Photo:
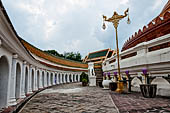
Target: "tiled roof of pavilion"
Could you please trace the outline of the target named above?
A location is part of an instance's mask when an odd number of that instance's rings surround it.
[[[106,58],[107,58],[111,57],[114,53],[114,51],[109,48],[110,49],[106,49],[98,51],[92,52],[87,55],[84,60],[84,62],[90,62],[88,61],[95,62],[100,62],[104,60]]]
[[[165,6],[164,7],[161,13],[155,18],[151,21],[150,21],[148,25],[144,26],[142,30],[140,28],[137,33],[136,31],[135,34],[130,37],[124,44],[121,51],[123,51],[133,47],[140,43],[145,42],[158,38],[162,36],[170,33],[170,0],[169,0]]]
[[[91,53],[89,53],[88,58],[89,59],[91,59],[101,57],[106,56],[106,54],[107,54],[109,49],[105,49],[105,50],[98,51]]]

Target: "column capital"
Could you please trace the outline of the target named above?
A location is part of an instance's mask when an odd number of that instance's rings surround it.
[[[36,68],[31,64],[30,64],[30,68]]]
[[[24,60],[23,63],[25,66],[27,63],[27,61]]]
[[[12,57],[15,59],[17,59],[18,58],[18,54],[14,53]]]

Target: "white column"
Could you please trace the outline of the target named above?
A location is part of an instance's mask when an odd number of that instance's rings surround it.
[[[53,85],[51,83],[51,72],[49,72],[49,86]]]
[[[12,65],[11,76],[10,83],[10,87],[11,91],[10,89],[9,100],[9,105],[16,105],[17,104],[16,101],[15,94],[16,80],[16,65],[17,61],[15,60],[19,57],[18,56],[16,53],[14,56],[13,54]]]
[[[28,78],[29,78],[28,83],[28,94],[32,93],[32,64],[29,69],[29,73]]]
[[[56,84],[59,84],[59,77],[57,76],[59,76],[57,72],[56,75]]]
[[[61,76],[59,72],[58,75],[58,83],[61,84],[61,77],[59,76]]]
[[[69,78],[70,74],[67,74],[67,82],[70,83],[70,79]]]
[[[34,76],[32,77],[35,77],[31,79],[34,79],[33,87],[33,91],[36,91],[37,89],[36,85],[37,81],[36,77],[37,79],[36,75],[37,75],[35,67],[33,68],[34,72]]]
[[[22,70],[21,83],[21,92],[20,96],[21,98],[25,98],[25,81],[26,67],[26,61],[24,61],[23,64],[22,68],[23,72]]]
[[[43,81],[42,74],[42,70],[39,70],[39,88],[43,88]]]
[[[55,74],[56,73],[52,72],[53,73],[52,77],[53,75],[53,85],[55,85]]]
[[[38,71],[35,67],[35,77],[34,75],[35,80],[34,78],[35,82],[34,80],[35,86],[35,90],[38,90],[38,81],[37,83],[38,77]]]
[[[80,82],[80,73],[78,76],[78,82]]]
[[[63,83],[62,78],[62,76],[63,78],[62,73],[60,73],[60,84],[62,84]]]
[[[74,77],[76,77],[74,79],[76,83],[77,81],[77,73]]]
[[[71,82],[75,82],[73,80],[73,74],[71,74]]]
[[[25,84],[24,87],[25,91],[25,95],[28,94],[29,94],[29,89],[30,77],[30,67],[28,65],[27,67],[28,71],[27,69],[28,73],[26,80],[27,78],[27,88],[25,90]],[[25,79],[24,81],[26,82]],[[25,67],[26,69],[26,66]],[[25,72],[25,74],[26,74],[26,73]],[[25,76],[26,78],[26,75]]]
[[[63,82],[64,83],[66,83],[65,76],[66,76],[64,72],[63,77],[64,77]]]
[[[48,72],[44,71],[44,87],[47,87],[47,73]]]

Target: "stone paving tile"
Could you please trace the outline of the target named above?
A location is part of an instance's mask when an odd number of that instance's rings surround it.
[[[111,91],[107,90],[104,90],[98,87],[82,87],[80,83],[72,83],[74,84],[69,84],[54,86],[54,87],[49,90],[48,89],[36,95],[24,108],[21,113],[117,113],[116,109],[109,96]],[[76,91],[76,89],[74,93],[74,88],[78,88],[79,92]],[[60,93],[64,91],[59,90],[63,88],[65,93]],[[72,90],[70,93],[70,89],[73,89],[73,93]],[[54,91],[50,92],[51,89]]]
[[[170,113],[170,98],[166,97],[167,98],[163,97],[158,97],[158,96],[155,98],[145,98],[140,94],[142,93],[137,93],[133,92],[129,94],[121,94],[113,92],[109,93],[111,94],[112,99],[118,108],[120,112],[121,113]]]

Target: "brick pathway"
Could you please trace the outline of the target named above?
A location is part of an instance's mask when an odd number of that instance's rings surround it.
[[[82,87],[80,83],[72,83],[74,84],[69,84],[54,86],[53,88],[47,89],[44,91],[35,96],[25,107],[22,111],[21,113],[117,113],[117,112],[112,102],[109,93],[112,92],[108,90],[104,90],[98,87]]]
[[[170,113],[170,97],[168,98],[158,97],[158,96],[155,98],[145,98],[140,94],[142,93],[135,93],[135,92],[128,94],[120,94],[113,92],[109,93],[111,94],[112,99],[118,108],[120,112],[121,113]]]

